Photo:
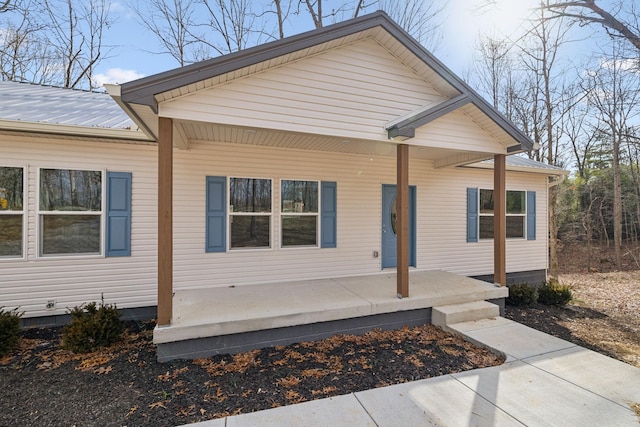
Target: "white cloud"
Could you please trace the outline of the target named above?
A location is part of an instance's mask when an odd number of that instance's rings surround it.
[[[105,84],[114,84],[123,83],[144,77],[144,74],[141,74],[134,70],[127,70],[119,68],[112,68],[103,73],[97,74],[93,77],[94,87],[101,87]]]

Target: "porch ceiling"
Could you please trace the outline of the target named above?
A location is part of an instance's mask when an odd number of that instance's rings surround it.
[[[334,137],[319,135],[280,131],[268,129],[242,127],[219,124],[176,120],[174,124],[178,131],[187,142],[187,147],[190,143],[197,142],[213,143],[220,142],[293,149],[298,149],[378,156],[396,156],[396,148],[397,142],[391,141],[387,142],[359,139]],[[494,157],[491,153],[465,152],[443,148],[416,146],[410,146],[410,157],[416,159],[431,160],[438,165],[446,162],[453,157],[458,158],[462,156],[477,161]]]

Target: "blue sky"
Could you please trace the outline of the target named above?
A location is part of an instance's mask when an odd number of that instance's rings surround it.
[[[533,7],[538,4],[538,0],[495,0],[496,6],[477,9],[482,0],[445,0],[445,9],[440,17],[444,22],[442,29],[443,39],[438,49],[434,51],[437,57],[459,75],[464,75],[473,61],[474,47],[480,33],[489,34],[498,37],[505,36],[513,40],[522,34],[526,25],[525,19],[531,16]],[[116,16],[116,22],[108,32],[106,43],[112,47],[110,57],[103,61],[97,69],[96,78],[100,83],[119,83],[154,74],[178,67],[177,62],[168,55],[153,54],[161,49],[157,40],[137,22],[136,16],[124,2],[112,2],[112,10]],[[287,34],[291,35],[312,29],[311,19],[306,15],[291,24],[296,28],[291,28]],[[328,5],[332,2],[325,0]]]

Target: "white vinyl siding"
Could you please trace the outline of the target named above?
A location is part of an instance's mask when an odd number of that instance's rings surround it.
[[[215,287],[295,280],[381,273],[381,258],[372,255],[381,249],[381,196],[383,184],[394,184],[396,179],[396,159],[392,156],[369,156],[235,144],[194,142],[189,151],[174,150],[174,285],[176,289]],[[157,159],[155,146],[77,141],[54,141],[48,138],[0,138],[0,149],[10,157],[9,162],[27,164],[29,188],[37,187],[37,168],[54,166],[71,169],[131,171],[133,175],[132,232],[132,257],[68,259],[36,258],[36,191],[28,192],[26,260],[3,260],[0,299],[5,307],[21,307],[27,317],[64,314],[67,307],[98,300],[103,293],[106,302],[115,303],[121,308],[155,305],[157,288],[156,252],[157,238]],[[205,253],[205,182],[207,176],[248,177],[269,177],[274,184],[297,176],[310,180],[337,182],[337,247],[328,251],[281,248],[281,221],[272,221],[272,249]],[[440,269],[466,275],[492,274],[493,270],[493,242],[484,241],[472,245],[466,244],[466,189],[470,183],[486,188],[493,186],[493,171],[467,168],[434,169],[432,162],[412,159],[409,166],[410,184],[417,187],[417,270]],[[546,179],[545,175],[507,172],[507,188],[537,191],[537,241],[518,239],[507,241],[507,272],[546,269]],[[274,189],[272,207],[280,211],[281,192]],[[46,311],[45,306],[50,299],[56,301],[56,310]]]
[[[174,239],[175,249],[174,282],[176,288],[186,288],[237,285],[365,274],[380,272],[380,258],[373,257],[373,250],[380,250],[381,204],[382,184],[394,184],[396,179],[396,161],[394,157],[378,157],[218,143],[192,143],[190,152],[175,151],[174,214]],[[203,184],[206,176],[269,176],[276,182],[296,176],[337,182],[337,221],[338,247],[329,251],[290,250],[281,247],[281,221],[273,221],[272,251],[233,251],[226,253],[204,253],[205,192]],[[421,270],[440,269],[467,275],[493,274],[493,241],[485,241],[472,245],[466,244],[466,188],[472,183],[487,187],[493,186],[493,171],[467,168],[452,168],[434,169],[429,161],[410,160],[410,184],[417,188],[417,268]],[[507,268],[509,272],[546,269],[546,239],[540,238],[534,241],[516,239],[507,241]],[[507,188],[537,190],[538,199],[537,236],[546,236],[546,177],[542,175],[507,172]],[[280,192],[274,191],[274,206],[281,206]]]
[[[424,106],[434,106],[448,99],[373,40],[366,40],[314,56],[165,102],[159,105],[160,115],[179,119],[323,135],[344,138],[389,141],[384,127],[387,122]],[[495,141],[492,136],[459,110],[433,122],[418,131],[416,137],[406,142],[412,145],[443,147],[455,149],[491,152],[503,152],[505,147]]]
[[[160,104],[160,114],[164,116],[201,121],[322,134],[355,138],[387,140],[383,127],[386,122],[422,106],[441,102],[445,99],[417,75],[400,63],[375,41],[369,40],[284,65],[280,67]]]
[[[44,316],[65,314],[68,308],[90,301],[99,301],[103,294],[107,303],[116,303],[119,308],[152,306],[156,304],[157,268],[156,254],[157,234],[157,162],[156,147],[149,145],[110,143],[35,137],[0,136],[0,151],[9,165],[25,165],[25,222],[25,258],[21,260],[3,259],[0,263],[2,278],[0,282],[0,305],[10,308],[18,307],[25,312],[25,317]],[[39,168],[50,168],[132,172],[133,179],[132,196],[132,256],[107,258],[99,256],[87,257],[70,256],[38,258],[37,205],[38,172]],[[46,310],[47,301],[55,301],[55,310]]]

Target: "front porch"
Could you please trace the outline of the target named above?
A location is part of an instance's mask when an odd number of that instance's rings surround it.
[[[410,271],[409,282],[412,291],[410,297],[398,299],[396,289],[396,272],[385,272],[381,274],[243,286],[205,289],[177,290],[173,298],[173,318],[170,325],[155,327],[154,340],[158,347],[158,360],[163,361],[179,358],[197,358],[223,353],[233,353],[256,348],[324,338],[339,333],[362,333],[375,328],[389,329],[431,323],[431,308],[447,305],[490,300],[501,300],[508,295],[508,288],[439,270],[426,271]]]

